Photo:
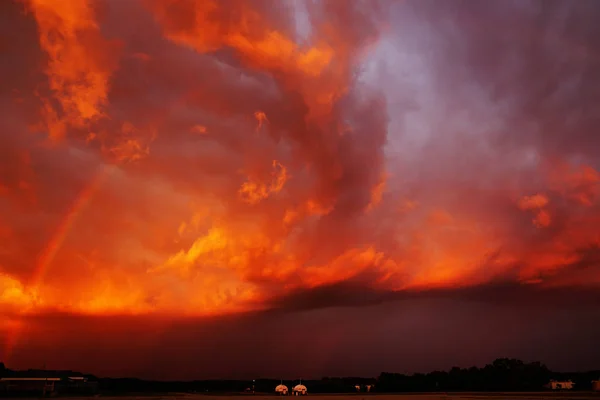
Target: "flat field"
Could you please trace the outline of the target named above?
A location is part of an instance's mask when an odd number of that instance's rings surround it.
[[[315,394],[306,396],[306,400],[501,400],[505,399],[516,400],[600,400],[600,392],[546,392],[508,393],[496,392],[492,393],[478,392],[463,393],[425,393],[403,394],[369,394],[365,393],[347,394]],[[272,395],[222,395],[200,394],[172,393],[165,395],[97,396],[93,397],[68,397],[67,400],[88,400],[103,397],[112,400],[173,400],[177,399],[186,400],[240,400],[246,396],[249,400],[274,400],[280,396]],[[297,397],[285,397],[290,400]]]
[[[292,396],[287,396],[280,400],[286,399],[325,400],[443,400],[500,400],[504,399],[517,400],[600,400],[600,392],[571,392],[564,391],[560,392],[461,392],[445,393],[441,392],[433,393],[378,394],[374,393],[330,394],[314,394],[300,397]],[[240,400],[240,397],[249,397],[249,400],[275,400],[274,398],[281,397],[274,395],[231,395],[229,396],[205,394],[174,394],[171,396],[163,396],[162,399],[168,400],[177,397],[187,400]],[[140,397],[139,400],[151,400],[148,398]],[[160,400],[158,397],[152,400]]]

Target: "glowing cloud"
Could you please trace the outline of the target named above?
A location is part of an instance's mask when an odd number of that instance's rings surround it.
[[[481,36],[481,25],[500,18],[476,7],[459,13],[428,7],[427,2],[335,1],[306,2],[299,12],[290,2],[227,0],[73,1],[27,0],[25,14],[15,5],[12,21],[25,27],[17,45],[6,43],[12,61],[0,67],[7,90],[3,100],[0,141],[0,308],[14,314],[53,311],[89,314],[158,314],[215,315],[274,307],[289,296],[343,284],[380,293],[438,290],[453,291],[501,282],[532,287],[599,285],[597,250],[600,245],[600,181],[596,124],[586,100],[596,97],[578,79],[588,67],[579,58],[569,56],[569,48],[535,51],[500,28]],[[527,13],[512,4],[496,6],[522,17],[514,22],[527,31],[533,23]],[[29,133],[41,121],[45,134]],[[497,47],[481,37],[496,37]]]
[[[108,100],[109,80],[117,65],[115,59],[116,45],[103,38],[96,20],[92,2],[86,0],[75,2],[59,2],[44,0],[28,0],[28,4],[38,24],[40,45],[49,57],[46,73],[49,80],[49,87],[60,108],[54,107],[49,99],[44,99],[44,111],[49,136],[55,140],[61,139],[65,136],[67,127],[83,128],[103,116],[103,108]]]

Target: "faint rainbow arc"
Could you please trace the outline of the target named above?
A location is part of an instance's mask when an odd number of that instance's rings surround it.
[[[46,274],[56,255],[61,248],[64,242],[78,217],[96,193],[109,174],[109,167],[104,167],[99,170],[91,181],[78,195],[66,214],[58,225],[50,240],[39,258],[31,280],[31,285],[32,289],[37,290],[39,286],[43,281]]]
[[[32,275],[30,287],[36,295],[51,264],[62,245],[78,216],[98,190],[113,169],[109,166],[105,166],[99,169],[92,181],[79,193],[66,215],[58,225],[48,244],[39,258]],[[4,348],[4,361],[6,362],[14,349],[21,331],[24,324],[20,321],[15,324],[15,327],[7,332],[7,336]],[[166,120],[172,110],[187,103],[192,99],[196,92],[192,89],[175,102],[162,113],[156,116],[156,123],[160,124]]]
[[[45,276],[56,255],[62,246],[77,218],[92,199],[108,176],[110,171],[109,167],[106,166],[99,169],[89,184],[84,187],[78,194],[69,210],[58,225],[51,238],[38,260],[31,279],[30,290],[37,295],[39,287],[43,282]],[[5,363],[9,359],[24,325],[22,321],[17,321],[12,329],[7,330],[3,355]]]

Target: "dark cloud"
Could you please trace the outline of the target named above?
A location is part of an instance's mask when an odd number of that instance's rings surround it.
[[[535,146],[539,150],[554,156],[576,155],[581,154],[593,158],[600,143],[594,129],[598,118],[593,109],[600,100],[600,87],[597,79],[600,48],[597,21],[600,9],[594,1],[583,1],[575,5],[559,1],[536,1],[489,3],[478,3],[466,1],[452,1],[439,4],[429,1],[419,2],[407,2],[397,13],[403,22],[414,15],[413,21],[407,28],[405,24],[396,25],[403,34],[407,30],[420,32],[418,42],[428,48],[436,82],[446,93],[453,93],[458,97],[475,86],[486,95],[511,128],[497,133],[494,144],[506,152],[517,146]]]
[[[271,304],[274,309],[285,311],[292,311],[344,307],[365,307],[390,302],[400,307],[417,299],[432,299],[456,301],[463,301],[486,304],[495,304],[507,307],[521,307],[537,310],[552,307],[567,309],[574,308],[593,309],[600,304],[600,296],[596,288],[583,285],[578,287],[570,287],[540,288],[533,285],[523,285],[515,284],[513,279],[504,281],[500,280],[488,284],[472,287],[441,289],[386,291],[371,289],[358,283],[347,282],[305,290],[298,291],[273,300]],[[593,265],[597,265],[597,248],[587,254]],[[587,269],[590,264],[584,263],[582,267]]]
[[[168,319],[137,317],[89,317],[61,315],[46,315],[30,319],[28,330],[16,345],[14,367],[25,367],[47,363],[48,368],[74,368],[89,371],[104,376],[135,376],[160,379],[231,378],[281,377],[285,378],[333,376],[375,376],[382,371],[414,372],[484,364],[497,357],[519,357],[526,360],[543,360],[553,369],[575,369],[594,368],[598,355],[593,344],[598,334],[598,314],[590,309],[567,309],[548,307],[519,309],[511,305],[491,304],[457,300],[423,298],[374,306],[354,308],[349,307],[297,312],[274,312],[202,319]]]

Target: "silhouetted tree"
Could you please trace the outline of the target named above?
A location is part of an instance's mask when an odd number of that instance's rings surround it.
[[[379,378],[377,391],[394,392],[425,391],[516,391],[541,390],[553,374],[542,364],[538,362],[528,363],[516,359],[502,358],[496,360],[482,368],[472,367],[465,369],[454,367],[447,372],[435,371],[428,374],[415,374],[411,376],[389,373],[382,373]]]
[[[576,384],[576,390],[590,390],[591,380],[600,378],[600,371],[592,371],[584,373],[555,373],[539,362],[525,363],[521,360],[502,358],[480,368],[476,367],[464,368],[454,367],[447,371],[434,371],[426,374],[418,373],[411,375],[383,372],[376,378],[342,377],[325,377],[319,380],[303,380],[310,393],[349,393],[356,392],[356,386],[374,385],[373,392],[429,392],[440,391],[444,392],[459,391],[539,391],[551,379],[572,379]],[[97,379],[102,394],[188,392],[239,393],[252,386],[252,380],[211,380],[182,382],[148,381],[130,378],[103,378]],[[81,374],[71,371],[50,371],[44,370],[10,371],[0,362],[0,375],[9,376],[76,376]],[[281,381],[280,379],[255,379],[256,393],[273,393],[274,389]],[[297,381],[283,381],[290,389]],[[85,375],[91,380],[96,380],[92,375]]]

